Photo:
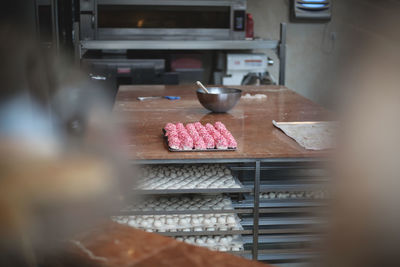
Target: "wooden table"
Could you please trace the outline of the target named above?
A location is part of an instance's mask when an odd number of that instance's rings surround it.
[[[128,266],[132,267],[147,266],[145,267],[154,266],[160,267],[164,266],[187,267],[185,266],[200,267],[208,266],[223,267],[233,266],[242,267],[269,267],[256,261],[250,261],[243,258],[225,253],[211,251],[208,249],[179,242],[173,239],[135,229],[131,227],[112,223],[102,225],[90,231],[77,236],[69,243],[68,250],[69,254],[62,257],[62,260],[69,259],[70,263],[60,264],[56,266],[104,266],[117,267]],[[49,262],[46,266],[54,266],[54,262]],[[75,262],[71,261],[73,258]]]
[[[281,121],[314,121],[329,120],[332,116],[327,110],[283,86],[237,86],[243,90],[243,95],[247,93],[256,94],[267,94],[267,99],[261,100],[252,100],[242,99],[230,112],[221,114],[211,113],[200,105],[195,92],[196,86],[185,86],[121,86],[117,95],[114,112],[122,121],[128,135],[128,148],[130,158],[134,160],[159,160],[169,162],[187,160],[202,160],[213,159],[213,161],[246,160],[263,159],[261,160],[278,159],[311,158],[323,156],[327,153],[315,151],[309,151],[301,147],[293,140],[272,125],[272,120]],[[194,122],[199,121],[203,123],[221,121],[226,125],[238,142],[238,149],[234,152],[169,152],[163,138],[161,129],[167,122]],[[180,96],[181,100],[172,101],[165,99],[159,99],[143,101],[136,100],[138,96],[168,96],[166,95]]]
[[[267,189],[260,182],[261,170],[296,168],[300,166],[318,163],[323,157],[328,156],[326,152],[306,150],[278,129],[273,126],[272,120],[281,121],[323,121],[332,119],[332,114],[318,105],[290,90],[285,87],[277,86],[241,86],[243,93],[260,94],[266,94],[268,98],[261,100],[254,100],[242,99],[230,112],[221,114],[211,113],[200,105],[195,92],[197,86],[121,86],[117,95],[114,107],[114,114],[127,132],[127,147],[130,159],[139,164],[228,163],[234,163],[237,170],[254,171],[254,183],[249,187],[240,187],[241,192],[252,192],[254,197],[253,204],[253,216],[252,233],[253,237],[252,258],[258,260],[258,243],[259,227],[260,192]],[[205,123],[223,122],[232,133],[238,143],[237,151],[221,152],[169,152],[167,146],[163,140],[162,129],[168,122],[179,122],[186,123],[198,121]],[[167,194],[192,193],[229,193],[228,189],[201,189],[183,190],[156,190],[160,193]],[[143,101],[136,100],[140,96],[180,96],[181,100],[174,101],[163,99]]]

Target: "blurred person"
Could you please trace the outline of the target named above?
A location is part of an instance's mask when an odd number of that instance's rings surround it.
[[[37,266],[48,256],[54,255],[62,250],[63,243],[76,233],[95,226],[108,219],[111,211],[119,207],[125,190],[132,188],[125,179],[128,168],[119,145],[114,141],[121,139],[116,137],[109,110],[104,108],[106,100],[98,88],[72,67],[64,64],[62,60],[42,50],[30,29],[10,18],[21,18],[17,12],[0,17],[0,59],[0,168],[0,266]],[[15,7],[23,13],[22,1],[15,1]],[[2,15],[11,10],[4,8]]]
[[[322,260],[316,266],[339,266],[343,267],[352,266],[400,266],[400,257],[398,253],[400,245],[400,210],[398,204],[400,200],[400,159],[399,155],[400,147],[399,139],[400,135],[400,51],[399,47],[400,39],[399,31],[394,30],[400,23],[398,16],[393,22],[389,17],[373,21],[375,29],[380,29],[370,36],[362,45],[354,44],[353,57],[349,58],[343,73],[341,81],[337,85],[342,93],[341,120],[342,129],[338,137],[340,145],[335,159],[334,196],[331,207],[330,226]]]

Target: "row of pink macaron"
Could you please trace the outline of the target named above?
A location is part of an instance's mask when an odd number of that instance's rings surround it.
[[[194,123],[189,123],[185,126],[181,123],[168,123],[164,128],[166,132],[168,139],[169,146],[174,149],[186,150],[199,149],[197,150],[213,149],[215,148],[220,149],[235,148],[237,147],[237,143],[235,139],[222,122],[217,122],[213,125],[208,122],[204,127],[199,121]]]

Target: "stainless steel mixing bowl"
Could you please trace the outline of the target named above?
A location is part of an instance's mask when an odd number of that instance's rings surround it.
[[[197,91],[197,96],[201,104],[207,109],[214,112],[221,113],[226,112],[233,108],[237,103],[241,97],[242,90],[231,88],[211,87],[207,87],[207,89],[210,93],[209,94],[205,93],[200,87]]]

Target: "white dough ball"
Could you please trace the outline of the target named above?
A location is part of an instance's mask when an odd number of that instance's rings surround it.
[[[212,245],[216,244],[215,243],[214,239],[210,238],[207,239],[207,244]]]
[[[218,224],[226,224],[226,218],[225,217],[222,217],[218,218]]]
[[[236,222],[235,217],[233,215],[229,215],[226,219],[226,222],[229,224],[235,224]]]
[[[183,218],[184,219],[180,219],[179,221],[179,225],[181,226],[185,226],[189,223],[188,222],[187,220]]]
[[[213,225],[211,224],[211,220],[206,218],[205,220],[204,218],[203,224],[207,226]]]
[[[198,238],[197,240],[196,238],[196,244],[200,245],[204,245],[204,241],[203,240]]]
[[[155,220],[153,224],[153,225],[155,228],[159,228],[163,225],[160,220]]]

